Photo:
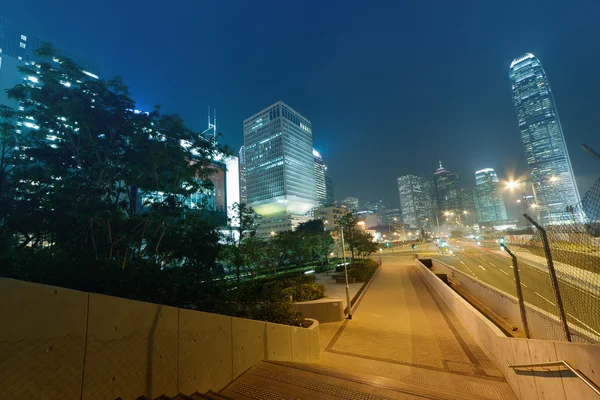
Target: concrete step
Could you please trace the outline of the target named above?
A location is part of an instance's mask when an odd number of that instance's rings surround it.
[[[398,399],[406,400],[427,399],[456,400],[481,400],[481,397],[456,393],[441,393],[433,388],[401,383],[390,379],[363,374],[350,373],[337,369],[311,364],[263,361],[251,368],[222,390],[220,394],[232,399],[273,399],[282,400],[305,399],[325,400],[342,398],[347,399],[383,400]]]

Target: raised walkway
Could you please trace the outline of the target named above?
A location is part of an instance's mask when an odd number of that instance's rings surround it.
[[[384,254],[383,263],[355,308],[353,318],[340,323],[320,324],[320,339],[322,350],[321,365],[351,372],[383,377],[407,384],[433,388],[447,395],[455,392],[457,398],[498,399],[517,399],[498,369],[474,340],[468,330],[438,295],[425,284],[416,273],[412,257]]]

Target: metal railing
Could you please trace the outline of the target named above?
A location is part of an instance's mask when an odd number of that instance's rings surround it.
[[[599,387],[581,372],[572,366],[565,360],[561,360],[557,361],[540,363],[524,364],[515,364],[511,365],[507,359],[505,361],[508,367],[513,369],[522,368],[534,368],[539,367],[560,366],[564,366],[576,375],[580,379],[591,389],[600,397],[600,387]]]

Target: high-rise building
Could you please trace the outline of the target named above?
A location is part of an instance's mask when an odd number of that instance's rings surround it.
[[[460,207],[461,218],[462,224],[466,226],[470,226],[474,225],[477,221],[477,216],[475,204],[474,192],[474,188],[461,188],[459,191],[460,203]]]
[[[304,215],[314,208],[317,203],[315,180],[311,122],[280,100],[244,121],[244,139],[248,204],[260,215],[267,217],[284,213],[296,215]]]
[[[35,54],[36,50],[45,42],[51,40],[43,39],[22,27],[16,22],[0,16],[0,105],[6,105],[16,109],[18,106],[17,102],[8,98],[6,91],[23,82],[23,76],[17,68],[31,62],[44,61],[48,62],[48,59],[43,59]],[[83,69],[84,73],[96,78],[99,72],[99,68],[97,63],[87,58],[68,50],[53,43],[54,46],[60,54],[73,60]]]
[[[433,191],[433,182],[429,179],[423,176],[411,175],[407,175],[397,178],[400,201],[400,209],[403,223],[409,225],[410,228],[421,229],[428,229],[434,225],[435,214],[434,201],[432,197]]]
[[[334,186],[332,178],[328,175],[325,176],[326,184],[326,205],[332,205],[335,201],[335,197]]]
[[[475,172],[475,206],[477,214],[477,218],[479,223],[506,220],[507,216],[506,208],[503,195],[499,186],[499,180],[493,168],[485,168]]]
[[[358,198],[352,197],[347,197],[342,201],[342,205],[349,209],[351,212],[355,213],[359,211],[359,202]]]
[[[528,53],[523,56],[513,60],[510,66],[509,75],[514,106],[517,114],[518,123],[535,192],[536,200],[541,210],[547,210],[542,216],[542,223],[546,223],[552,220],[562,220],[566,213],[566,207],[580,202],[580,198],[567,149],[554,98],[545,72],[540,61],[532,53]]]
[[[434,174],[434,180],[438,217],[443,216],[445,212],[454,214],[460,211],[460,203],[458,187],[458,175],[455,173],[447,170],[443,168],[441,161],[439,163],[439,167]]]
[[[245,147],[241,146],[239,153],[239,174],[240,190],[239,188],[240,196],[240,202],[243,204],[247,204],[248,199],[247,199],[246,176],[246,166]]]
[[[321,156],[315,149],[313,149],[315,182],[317,199],[318,206],[322,206],[327,204],[326,172],[327,166],[325,165]]]

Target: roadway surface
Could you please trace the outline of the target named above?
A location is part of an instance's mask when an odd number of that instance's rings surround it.
[[[516,297],[516,286],[511,259],[507,253],[502,251],[498,244],[469,242],[453,242],[450,246],[451,254],[437,254],[434,245],[425,245],[417,250],[420,255],[433,257],[487,284]],[[569,325],[575,325],[585,330],[592,331],[600,341],[600,316],[598,312],[600,308],[600,300],[599,293],[595,293],[559,279],[559,285]],[[558,317],[556,301],[549,277],[548,272],[543,272],[520,259],[519,268],[522,288],[525,301]],[[517,246],[508,245],[512,248]]]

